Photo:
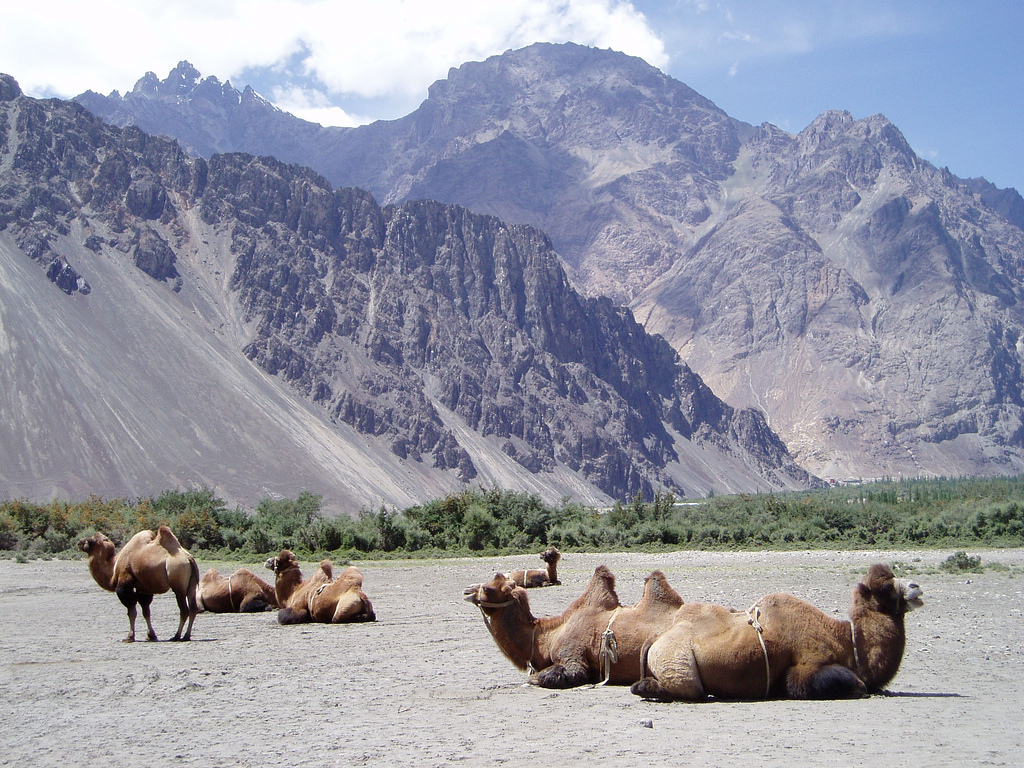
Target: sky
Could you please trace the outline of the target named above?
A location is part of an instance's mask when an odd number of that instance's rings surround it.
[[[426,98],[428,86],[453,67],[537,42],[574,42],[638,56],[707,97],[732,116],[755,125],[766,121],[795,134],[828,109],[844,109],[861,118],[880,113],[892,120],[920,157],[963,178],[983,176],[998,186],[1024,190],[1024,55],[1024,3],[1012,0],[373,0],[75,0],[24,0],[5,10],[0,28],[0,71],[14,76],[29,96],[70,98],[86,90],[125,92],[150,70],[162,79],[181,60],[240,89],[248,84],[282,109],[326,125],[351,125],[408,115]]]

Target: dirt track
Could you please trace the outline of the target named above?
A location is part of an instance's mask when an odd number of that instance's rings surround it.
[[[359,563],[378,616],[372,625],[279,627],[273,615],[199,615],[191,643],[121,643],[128,621],[117,598],[94,584],[84,562],[0,562],[0,702],[0,766],[393,766],[502,765],[557,766],[730,765],[935,765],[1024,765],[1024,650],[1020,638],[1024,607],[1024,550],[982,551],[983,562],[1008,564],[1012,569],[964,575],[913,573],[925,591],[925,607],[907,616],[907,654],[888,695],[853,701],[660,704],[641,701],[625,688],[591,687],[558,692],[531,687],[495,647],[476,608],[462,600],[463,588],[500,570],[539,565],[537,557]],[[647,572],[660,567],[683,597],[745,608],[766,591],[789,591],[845,618],[852,586],[870,562],[901,562],[919,568],[938,565],[950,552],[709,553],[565,555],[559,568],[562,586],[530,591],[534,614],[559,613],[580,592],[597,564],[606,563],[616,575],[621,602],[635,602]],[[174,599],[165,595],[154,599],[154,622],[162,639],[172,635],[177,621]],[[238,566],[200,561],[202,571],[213,564],[226,573]]]

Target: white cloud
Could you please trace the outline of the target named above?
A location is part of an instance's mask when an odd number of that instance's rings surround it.
[[[233,0],[165,0],[155,3],[132,0],[96,0],[86,3],[63,0],[31,0],[8,9],[0,29],[0,70],[15,76],[28,94],[71,96],[88,89],[104,92],[129,89],[148,70],[162,77],[184,58],[205,74],[234,80],[247,69],[271,67],[303,50],[306,73],[336,96],[400,98],[423,97],[430,82],[445,76],[450,67],[539,41],[579,43],[621,50],[664,68],[668,61],[663,44],[639,11],[628,0],[505,0],[499,3],[476,0]]]
[[[319,91],[300,87],[282,88],[284,87],[273,88],[269,98],[276,106],[304,120],[317,123],[323,126],[333,126],[352,127],[372,122],[374,118],[354,115],[339,107],[331,105],[326,95]]]

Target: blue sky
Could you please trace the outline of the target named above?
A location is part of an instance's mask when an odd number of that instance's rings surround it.
[[[406,115],[425,98],[427,86],[454,66],[539,41],[571,41],[638,55],[708,97],[734,117],[755,124],[768,121],[795,134],[827,109],[846,109],[859,118],[882,112],[902,131],[919,156],[962,177],[983,176],[998,185],[1024,191],[1024,143],[1020,136],[1024,107],[1021,41],[1024,37],[1024,4],[1009,0],[816,0],[631,0],[292,0],[164,0],[160,4],[127,0],[36,0],[7,9],[0,30],[0,70],[15,76],[29,95],[71,97],[85,90],[126,92],[148,70],[162,77],[181,59],[240,88],[248,83],[284,109],[326,124],[351,124]]]

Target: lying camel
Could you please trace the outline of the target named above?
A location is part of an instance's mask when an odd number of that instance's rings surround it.
[[[643,648],[670,626],[684,601],[668,584],[663,572],[654,571],[646,578],[642,598],[634,606],[622,606],[615,591],[615,578],[606,566],[598,566],[584,593],[559,616],[536,618],[531,614],[527,591],[499,572],[490,582],[466,588],[465,599],[480,607],[489,631],[503,654],[517,667],[531,672],[529,683],[548,688],[566,688],[597,682],[625,685],[641,679],[641,657]]]
[[[560,584],[557,575],[557,565],[561,556],[559,551],[553,546],[549,546],[544,552],[540,553],[540,559],[547,564],[546,569],[538,569],[518,570],[505,575],[517,585],[524,588],[534,588]]]
[[[290,550],[282,550],[278,556],[267,560],[265,566],[276,573],[275,588],[277,602],[280,607],[277,620],[282,624],[315,623],[345,623],[375,621],[375,614],[370,600],[362,590],[363,576],[360,570],[354,566],[347,567],[336,581],[333,576],[333,566],[329,560],[323,560],[314,575],[307,580],[303,580],[297,559]]]
[[[269,611],[278,607],[275,591],[274,587],[247,568],[238,569],[227,578],[221,576],[216,568],[211,568],[201,578],[197,593],[198,610],[219,613],[239,613]]]
[[[161,525],[156,532],[145,530],[135,534],[115,555],[115,544],[101,532],[79,541],[78,548],[87,553],[90,571],[95,581],[104,589],[115,592],[127,610],[130,623],[130,632],[123,642],[134,642],[137,605],[141,606],[147,626],[147,640],[156,641],[157,637],[151,621],[150,606],[154,595],[173,591],[177,600],[180,616],[178,629],[172,640],[190,641],[193,623],[198,610],[196,597],[199,575],[197,563],[190,553],[182,547],[175,536],[167,526]]]
[[[849,622],[836,619],[792,595],[777,593],[764,596],[745,613],[710,604],[689,603],[678,612],[675,623],[651,645],[646,660],[648,675],[633,685],[630,691],[647,699],[699,701],[709,696],[731,699],[789,698],[800,699],[828,699],[856,697],[878,692],[896,675],[905,647],[904,614],[923,604],[919,585],[896,578],[887,565],[873,565],[853,591]]]

